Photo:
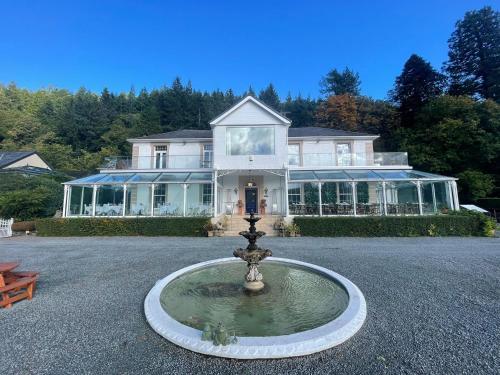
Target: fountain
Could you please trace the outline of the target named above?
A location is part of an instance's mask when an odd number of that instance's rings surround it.
[[[265,235],[265,232],[261,231],[256,231],[255,223],[261,219],[256,217],[252,211],[249,218],[243,218],[250,223],[249,231],[241,231],[239,234],[247,239],[249,243],[246,249],[240,248],[234,251],[233,255],[247,262],[248,270],[246,274],[246,281],[244,285],[247,290],[252,291],[258,291],[264,288],[263,278],[262,274],[258,271],[258,266],[260,262],[267,257],[272,256],[271,250],[259,248],[256,243],[257,239]]]
[[[314,353],[342,343],[356,333],[362,326],[366,316],[366,303],[360,290],[348,279],[326,268],[290,259],[272,257],[271,250],[259,248],[256,241],[266,233],[256,230],[255,224],[260,219],[252,213],[246,220],[250,225],[249,230],[239,233],[248,240],[248,246],[234,251],[233,258],[217,259],[192,265],[175,272],[158,281],[148,294],[144,303],[146,319],[155,331],[173,343],[190,350],[205,354],[223,357],[243,359],[292,357]],[[241,278],[245,273],[245,283]]]

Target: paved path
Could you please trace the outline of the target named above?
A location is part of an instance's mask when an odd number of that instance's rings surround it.
[[[0,240],[0,261],[21,260],[25,269],[39,270],[42,274],[35,300],[16,303],[11,310],[0,310],[0,374],[126,374],[130,373],[199,374],[328,374],[386,374],[496,374],[500,373],[500,239],[473,238],[333,239],[320,238],[262,239],[262,244],[271,248],[276,256],[293,258],[327,267],[351,279],[365,294],[369,314],[364,327],[351,339],[338,347],[307,357],[282,360],[239,361],[213,358],[193,353],[169,343],[150,329],[143,315],[143,299],[156,280],[175,270],[199,261],[230,256],[234,248],[244,243],[237,238],[53,238],[20,237]]]

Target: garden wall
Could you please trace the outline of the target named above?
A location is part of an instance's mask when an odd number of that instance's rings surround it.
[[[490,236],[494,234],[495,222],[484,215],[480,214],[456,214],[452,215],[391,217],[294,217],[294,223],[298,225],[301,236],[332,237],[400,237],[423,236]]]
[[[209,222],[209,218],[56,218],[50,219],[41,219],[36,221],[36,227],[37,235],[42,236],[54,236],[58,237],[67,236],[196,236],[205,236],[204,226]]]

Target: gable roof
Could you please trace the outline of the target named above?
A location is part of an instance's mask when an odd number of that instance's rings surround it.
[[[354,136],[352,137],[361,136],[367,136],[378,137],[377,135],[361,132],[354,132],[338,129],[318,127],[302,127],[298,128],[289,128],[288,135],[289,138],[315,137],[345,137]]]
[[[172,131],[158,134],[154,134],[146,136],[133,138],[139,140],[149,140],[172,139],[212,139],[212,130],[190,129],[182,129],[180,130]]]
[[[3,168],[9,165],[25,158],[31,155],[37,153],[34,151],[14,151],[10,152],[6,151],[4,152],[0,151],[0,168]]]
[[[237,103],[221,114],[211,121],[209,122],[212,127],[234,112],[244,105],[244,104],[248,102],[252,102],[262,109],[282,122],[289,125],[291,124],[291,120],[286,117],[267,105],[261,101],[250,95],[248,95]]]

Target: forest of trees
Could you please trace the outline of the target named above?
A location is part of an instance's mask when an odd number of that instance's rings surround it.
[[[333,69],[320,80],[321,98],[288,97],[282,102],[272,84],[257,93],[250,86],[245,93],[236,94],[231,90],[225,91],[201,92],[192,88],[191,82],[183,82],[177,77],[171,85],[149,91],[145,90],[116,94],[105,88],[99,95],[82,88],[75,93],[55,88],[32,91],[19,88],[14,84],[0,85],[0,150],[35,150],[65,178],[87,174],[95,170],[106,156],[130,154],[131,149],[127,138],[181,129],[209,129],[209,121],[249,93],[291,118],[293,127],[318,126],[368,132],[382,136],[376,143],[377,151],[408,151],[410,162],[416,169],[459,177],[461,200],[472,201],[485,196],[500,196],[500,78],[500,13],[489,6],[479,10],[467,12],[457,23],[448,43],[448,58],[441,69],[434,67],[422,57],[414,54],[409,57],[386,100],[378,100],[362,95],[360,75],[349,68],[342,70]],[[8,200],[5,194],[0,200],[0,205]],[[0,184],[0,191],[7,189]]]

